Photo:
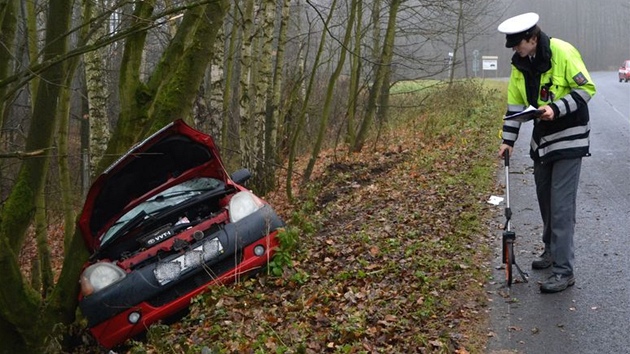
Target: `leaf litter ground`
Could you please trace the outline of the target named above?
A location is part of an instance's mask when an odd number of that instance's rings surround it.
[[[300,194],[309,196],[290,203],[280,191],[266,197],[287,220],[299,218],[300,222],[314,225],[313,231],[301,233],[298,248],[292,256],[292,267],[285,267],[281,278],[260,273],[256,278],[240,281],[236,285],[212,290],[210,294],[195,300],[190,315],[163,332],[156,328],[149,331],[149,341],[142,346],[149,352],[161,352],[165,346],[174,352],[187,352],[197,347],[219,353],[483,353],[487,333],[487,297],[484,287],[489,276],[491,212],[485,202],[494,183],[490,176],[478,175],[480,162],[492,171],[494,162],[488,162],[487,152],[480,152],[470,140],[479,133],[475,131],[462,132],[468,140],[445,135],[426,139],[413,132],[396,132],[395,143],[355,154],[331,150],[322,153],[309,187]]]

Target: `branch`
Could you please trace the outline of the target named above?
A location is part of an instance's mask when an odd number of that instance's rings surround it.
[[[162,25],[173,19],[166,16],[177,13],[210,3],[213,0],[202,0],[200,1],[167,10],[153,16],[143,23],[129,28],[123,31],[116,32],[116,33],[96,40],[90,45],[84,45],[69,51],[64,54],[43,62],[34,64],[24,70],[0,80],[0,88],[7,87],[11,84],[15,84],[11,90],[3,97],[0,97],[0,102],[5,100],[9,97],[22,86],[45,70],[68,59],[93,51],[105,46],[123,39],[135,33],[149,30]],[[160,21],[157,20],[165,17],[168,17]]]
[[[17,151],[8,153],[0,153],[0,158],[16,158],[21,159],[43,155],[45,153],[45,149],[40,149],[38,150],[25,152],[21,151]]]

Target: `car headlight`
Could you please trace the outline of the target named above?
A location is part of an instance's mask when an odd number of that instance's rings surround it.
[[[81,287],[83,295],[86,296],[99,291],[125,277],[126,274],[123,270],[112,263],[106,262],[99,262],[88,267],[83,273],[81,277]]]
[[[251,214],[262,207],[262,202],[255,196],[251,193],[246,191],[241,191],[234,195],[231,199],[228,207],[230,215],[230,222],[236,222]]]

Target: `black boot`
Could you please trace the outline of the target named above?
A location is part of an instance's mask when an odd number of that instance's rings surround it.
[[[541,256],[532,262],[532,269],[539,269],[537,270],[549,268],[553,263],[553,259],[551,254],[549,245],[545,243],[545,249]]]
[[[575,284],[575,279],[574,275],[553,274],[544,282],[540,286],[541,292],[546,293],[553,293],[562,291],[566,289],[566,288]]]

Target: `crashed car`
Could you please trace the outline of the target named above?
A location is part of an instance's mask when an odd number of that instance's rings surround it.
[[[247,170],[240,170],[228,176],[212,138],[177,120],[135,146],[97,178],[88,193],[78,223],[91,256],[80,277],[81,289],[79,306],[95,339],[105,348],[112,348],[143,332],[153,323],[170,318],[186,309],[192,298],[213,285],[231,283],[266,266],[278,245],[277,234],[285,224],[271,206],[241,185],[251,176]]]

